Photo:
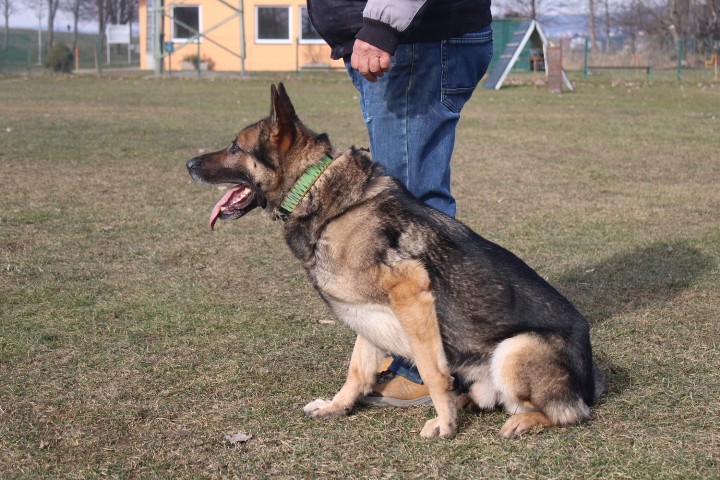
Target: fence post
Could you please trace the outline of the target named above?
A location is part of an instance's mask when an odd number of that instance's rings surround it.
[[[97,42],[95,50],[96,50],[96,64],[98,76],[101,77],[102,75],[102,40],[101,40]]]
[[[28,35],[26,44],[27,48],[27,69],[30,70],[32,69],[32,65],[31,50],[32,50],[31,45],[31,39]]]
[[[587,79],[588,77],[588,69],[589,69],[588,65],[589,47],[589,40],[586,36],[585,40],[584,51],[584,58],[583,75],[583,79]]]
[[[679,38],[678,43],[678,50],[677,54],[678,58],[677,67],[677,79],[678,81],[682,81],[682,69],[683,47],[683,40]]]

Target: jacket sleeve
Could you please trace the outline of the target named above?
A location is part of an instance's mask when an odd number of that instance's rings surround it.
[[[393,55],[400,40],[401,33],[405,31],[427,0],[368,0],[363,13],[363,25],[355,37]]]

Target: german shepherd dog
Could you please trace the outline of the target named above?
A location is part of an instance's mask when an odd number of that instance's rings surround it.
[[[283,85],[271,86],[271,115],[241,130],[227,148],[190,159],[186,165],[193,180],[212,184],[227,183],[234,185],[213,208],[210,220],[211,229],[217,219],[237,219],[259,206],[270,217],[281,220],[286,243],[305,268],[308,278],[337,317],[357,333],[346,382],[332,400],[317,399],[304,406],[304,413],[317,420],[349,414],[360,397],[370,392],[380,363],[388,351],[412,360],[428,388],[437,414],[421,429],[421,437],[452,437],[456,432],[456,396],[453,376],[458,376],[468,388],[468,396],[479,408],[492,409],[501,404],[510,415],[500,432],[503,437],[514,438],[539,427],[572,424],[589,418],[591,405],[604,389],[603,377],[593,364],[588,323],[572,304],[513,253],[485,239],[461,223],[421,203],[370,159],[366,151],[354,148],[335,156],[327,135],[312,132],[298,118]]]

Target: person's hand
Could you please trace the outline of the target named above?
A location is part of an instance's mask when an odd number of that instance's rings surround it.
[[[391,55],[387,52],[361,40],[357,39],[354,44],[353,51],[351,58],[351,66],[355,69],[369,81],[374,82],[391,68]]]

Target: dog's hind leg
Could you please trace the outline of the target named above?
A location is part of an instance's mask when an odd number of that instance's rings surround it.
[[[392,309],[401,325],[409,343],[414,360],[423,381],[427,386],[438,416],[428,421],[420,433],[423,438],[439,437],[453,437],[456,432],[456,407],[452,393],[453,381],[443,347],[435,307],[435,301],[430,289],[430,281],[427,272],[418,261],[404,261],[382,270],[382,283],[388,292]]]
[[[486,365],[475,370],[472,378],[473,382],[469,389],[468,394],[479,410],[492,410],[497,406],[499,399],[500,393],[492,378],[490,367]]]
[[[317,399],[304,406],[303,411],[310,417],[316,419],[324,419],[347,415],[352,409],[359,397],[368,393],[373,385],[379,364],[384,356],[383,352],[369,342],[362,336],[358,335],[355,344],[351,357],[347,378],[343,386],[331,400]]]
[[[589,417],[590,409],[573,387],[571,379],[572,375],[562,359],[562,353],[548,340],[536,334],[521,334],[501,342],[495,350],[491,363],[493,380],[500,392],[500,400],[511,415],[499,433],[506,438],[515,438],[540,427],[573,424]]]

